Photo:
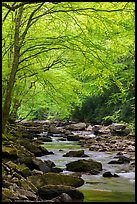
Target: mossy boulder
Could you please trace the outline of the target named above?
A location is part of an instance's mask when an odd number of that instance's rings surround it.
[[[19,181],[18,186],[20,186],[20,188],[31,191],[36,193],[38,189],[36,187],[30,180],[23,178],[22,177]]]
[[[81,172],[86,172],[97,171],[101,171],[102,169],[102,165],[101,163],[91,159],[85,160],[86,159],[82,159],[80,160],[74,161],[67,164],[66,165],[68,171]]]
[[[22,189],[23,188],[19,188],[15,183],[14,186],[11,186],[9,187],[13,189],[11,189],[3,188],[2,191],[2,196],[3,200],[11,199],[13,203],[16,199],[17,202],[20,198],[23,202],[23,200],[26,201],[31,200],[36,201],[37,197],[37,195],[35,195],[35,193],[31,191]]]
[[[63,157],[87,157],[89,156],[84,154],[84,150],[79,150],[77,151],[70,151],[63,155]]]
[[[41,146],[39,146],[39,148],[41,151],[43,155],[54,154],[52,151],[48,151],[45,147]]]
[[[29,168],[22,164],[23,165],[17,164],[13,163],[15,162],[9,161],[7,162],[6,163],[6,164],[9,168],[14,170],[14,171],[19,173],[25,177],[32,175],[32,174]]]
[[[30,152],[28,153],[36,156],[40,156],[44,155],[53,154],[53,152],[49,152],[46,148],[42,147],[41,144],[40,144],[36,141],[31,140],[26,138],[21,139],[17,140],[18,145],[22,147],[22,151],[23,149],[23,148],[28,152]]]
[[[2,133],[2,144],[4,140],[4,142],[8,141],[8,143],[12,141],[15,141],[15,136],[12,134],[8,132],[4,133]]]
[[[23,146],[22,147],[19,143],[18,145],[15,146],[17,146],[17,150],[18,160],[21,164],[26,164],[29,168],[29,166],[32,162],[32,160],[35,156],[33,153],[28,150]]]
[[[45,173],[42,175],[38,175],[30,176],[28,177],[33,184],[38,188],[39,188],[45,185],[65,185],[69,186],[78,187],[82,186],[84,184],[84,180],[83,179],[76,176],[71,175],[67,175],[56,173]]]
[[[81,192],[75,188],[70,186],[60,185],[46,185],[42,187],[38,190],[37,195],[41,197],[43,199],[51,199],[61,195],[62,193],[66,193],[67,194],[74,200],[79,201],[83,201],[84,197],[82,192]]]
[[[23,154],[21,155],[20,156],[19,161],[21,164],[25,164],[27,166],[32,170],[31,168],[32,164],[32,160],[33,158],[29,156],[30,157],[28,157]]]
[[[9,200],[14,201],[16,199],[18,199],[18,197],[17,193],[13,190],[6,188],[2,188],[2,202],[5,202],[5,200]]]
[[[52,142],[52,138],[48,136],[49,137],[43,137],[45,136],[41,137],[43,136],[39,137],[39,141],[46,142]]]
[[[3,145],[2,148],[2,157],[4,158],[17,159],[18,157],[17,153],[17,149],[15,147],[11,146],[9,146]]]
[[[63,169],[55,167],[51,169],[52,172],[57,173],[63,172]]]
[[[36,156],[42,156],[42,153],[40,149],[39,148],[38,144],[29,139],[25,138],[23,139],[18,141],[20,145],[24,146],[24,147]]]
[[[17,190],[18,195],[19,193],[19,197],[20,199],[24,198],[22,199],[26,198],[27,200],[36,201],[37,199],[37,195],[36,197],[35,193],[31,192],[33,191],[25,190],[20,188],[18,189]]]
[[[6,199],[2,199],[2,202],[8,203],[13,201],[12,200],[7,198]]]

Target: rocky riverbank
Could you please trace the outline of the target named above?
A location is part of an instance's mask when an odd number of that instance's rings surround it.
[[[117,159],[117,162],[127,162],[132,164],[130,165],[135,165],[134,160],[134,154],[135,148],[134,137],[130,135],[130,130],[123,124],[114,124],[108,127],[100,126],[91,126],[90,124],[80,123],[67,123],[44,121],[23,121],[15,125],[9,126],[8,132],[3,135],[2,150],[2,202],[81,202],[84,198],[83,194],[77,188],[84,184],[84,180],[78,175],[66,175],[60,174],[64,170],[57,168],[53,161],[49,160],[45,161],[35,158],[45,155],[53,154],[53,152],[48,150],[40,145],[47,141],[53,141],[51,136],[55,136],[64,140],[79,141],[82,147],[87,147],[91,150],[98,151],[116,151],[120,158]],[[79,172],[84,170],[96,175],[102,168],[101,164],[95,161],[87,160],[82,159],[77,165],[71,163],[67,165],[68,170]],[[86,157],[83,151],[72,151],[63,156]],[[130,153],[130,158],[123,157],[126,152]],[[93,137],[92,138],[93,134],[97,136]],[[112,175],[109,173],[105,175]],[[41,135],[42,132],[46,133]]]

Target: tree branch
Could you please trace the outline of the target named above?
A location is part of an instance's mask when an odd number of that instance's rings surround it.
[[[11,10],[9,9],[7,13],[5,15],[3,19],[3,23],[5,21],[7,17]],[[17,3],[15,2],[11,5],[13,6]]]
[[[44,49],[41,51],[27,57],[21,60],[19,63],[20,64],[24,61],[37,56],[38,55],[42,53],[47,52],[51,50],[58,49],[65,49],[63,48],[50,48],[48,49]]]
[[[29,17],[29,19],[26,27],[25,30],[22,35],[22,43],[27,33],[29,28],[33,23],[31,23],[33,19],[34,14],[41,8],[44,3],[43,1],[37,8],[33,10]]]
[[[15,6],[14,7],[15,3],[11,6],[9,4],[2,2],[2,6],[3,6],[10,10],[14,11],[22,6],[26,4],[35,4],[40,2],[22,2],[19,4]]]
[[[132,9],[129,9],[125,10],[127,3],[123,8],[119,9],[106,10],[104,9],[96,9],[91,7],[89,8],[80,8],[76,9],[74,8],[70,9],[66,9],[62,10],[62,9],[59,10],[47,11],[42,14],[37,16],[33,18],[33,20],[41,17],[48,14],[56,13],[63,12],[64,13],[71,12],[86,11],[88,10],[92,12],[112,12],[127,11],[125,12],[136,11]]]

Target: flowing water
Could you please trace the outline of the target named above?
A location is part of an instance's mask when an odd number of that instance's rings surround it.
[[[108,162],[112,160],[116,153],[108,153],[102,152],[90,151],[86,148],[82,148],[76,141],[61,141],[60,142],[59,137],[52,137],[52,142],[46,142],[43,146],[47,149],[54,152],[54,155],[46,155],[38,158],[42,160],[50,160],[54,162],[56,166],[63,169],[63,174],[70,174],[75,172],[67,171],[66,168],[66,164],[72,161],[74,161],[80,159],[93,159],[102,163],[103,169],[100,173],[96,175],[92,175],[87,173],[83,173],[80,178],[83,178],[85,182],[83,186],[79,187],[78,189],[83,192],[84,196],[84,202],[134,202],[135,200],[135,171],[134,167],[129,169],[129,164],[108,164]],[[62,155],[66,153],[71,150],[79,150],[82,149],[86,152],[84,153],[90,156],[88,157],[81,157],[83,158],[77,157],[63,157]],[[120,176],[119,177],[105,178],[101,175],[106,171],[110,171],[112,174],[115,173]],[[95,135],[91,135],[91,137],[93,136]]]

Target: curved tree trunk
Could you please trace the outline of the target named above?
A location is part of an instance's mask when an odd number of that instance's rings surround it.
[[[15,81],[16,75],[17,70],[18,68],[20,53],[20,40],[19,36],[21,21],[23,10],[23,6],[19,8],[16,19],[15,26],[14,42],[13,59],[12,64],[11,68],[12,67],[9,79],[7,86],[6,94],[5,95],[5,99],[2,112],[2,132],[6,131],[5,130],[5,128],[9,118],[10,106],[11,105],[12,93]]]

